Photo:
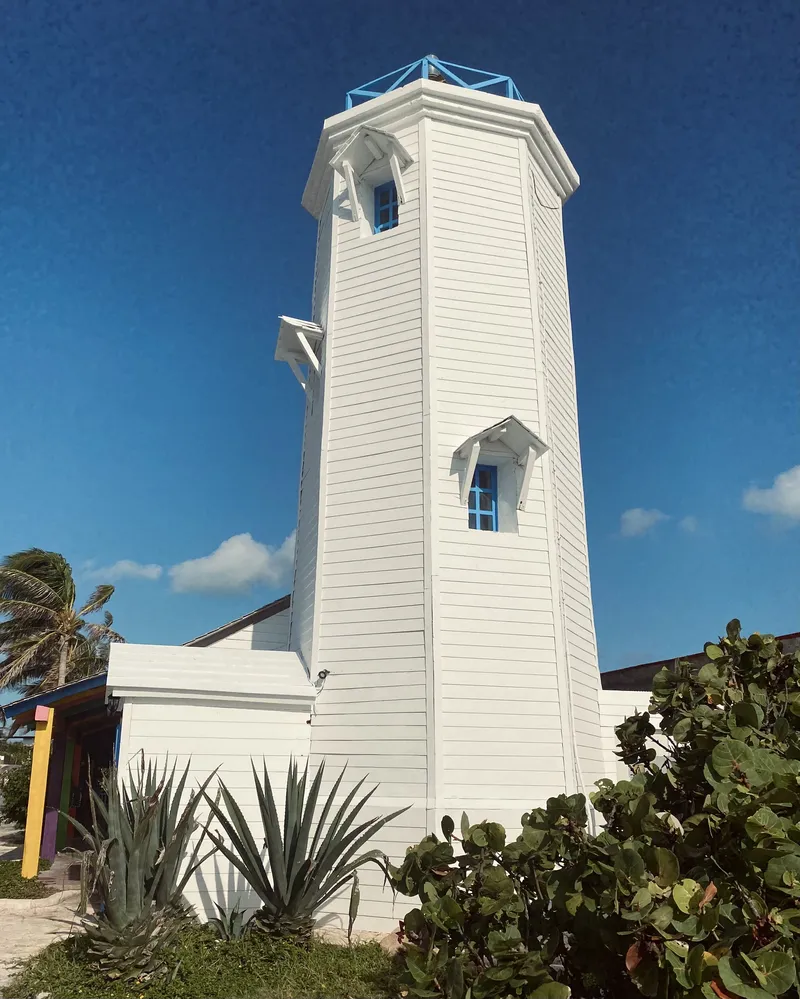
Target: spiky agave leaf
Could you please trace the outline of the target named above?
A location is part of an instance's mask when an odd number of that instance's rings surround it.
[[[223,854],[243,876],[262,901],[262,907],[256,915],[257,924],[273,935],[307,937],[313,928],[314,915],[321,905],[353,878],[359,868],[373,861],[386,871],[387,858],[378,850],[358,853],[371,837],[406,809],[356,823],[357,817],[376,791],[375,787],[355,801],[366,779],[359,780],[347,794],[326,829],[345,771],[340,774],[327,797],[320,815],[316,815],[324,768],[323,762],[309,788],[307,765],[301,775],[295,759],[291,759],[288,767],[283,822],[280,821],[266,763],[261,780],[253,762],[252,769],[269,865],[268,870],[239,806],[223,781],[219,782],[221,803],[205,795],[212,813],[219,821],[228,837],[227,844],[218,833],[210,832],[209,836]]]
[[[191,916],[191,911],[181,897],[189,877],[213,851],[198,859],[208,824],[189,857],[188,870],[179,878],[180,870],[189,852],[189,840],[198,826],[194,815],[213,774],[205,780],[179,811],[173,796],[185,789],[188,765],[176,787],[165,763],[163,774],[141,758],[134,773],[129,767],[127,782],[119,782],[117,769],[112,766],[106,784],[107,802],[93,789],[90,795],[92,830],[67,816],[92,848],[96,874],[95,883],[103,905],[100,913],[85,923],[98,969],[110,977],[143,980],[164,972],[169,964],[168,951],[179,929]]]

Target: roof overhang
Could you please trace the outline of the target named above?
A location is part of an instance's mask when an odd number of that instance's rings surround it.
[[[515,416],[511,415],[468,438],[454,452],[456,457],[466,461],[466,465],[461,487],[461,501],[463,505],[468,502],[469,492],[482,447],[493,445],[501,445],[516,455],[518,462],[522,468],[522,478],[517,499],[517,509],[525,510],[533,464],[550,448]]]
[[[298,654],[292,651],[266,651],[232,648],[185,646],[151,646],[119,643],[111,646],[108,687],[111,694],[124,700],[211,701],[219,705],[263,704],[290,708],[311,709],[317,693]]]
[[[46,707],[55,709],[58,717],[66,721],[92,713],[96,714],[101,709],[105,712],[107,673],[103,672],[91,677],[69,683],[51,690],[23,698],[4,706],[1,710],[6,719],[13,720],[12,731],[32,723],[35,719],[37,709]]]
[[[207,647],[238,632],[244,628],[264,621],[288,609],[291,604],[291,595],[286,595],[280,598],[224,625],[203,634],[183,644],[188,647]]]
[[[406,199],[402,173],[413,161],[406,149],[393,134],[375,126],[361,125],[349,138],[330,161],[330,167],[342,176],[347,187],[353,220],[358,222],[360,215],[356,184],[367,176],[369,172],[382,166],[388,166],[397,191],[399,203],[405,203]]]
[[[325,120],[311,172],[303,194],[302,205],[317,219],[322,213],[329,189],[332,164],[357,132],[365,126],[374,133],[392,133],[402,126],[411,125],[423,118],[464,124],[471,123],[485,131],[522,137],[562,203],[579,187],[579,176],[538,105],[476,90],[420,79]]]
[[[281,315],[275,354],[275,360],[287,362],[304,390],[307,383],[307,375],[302,371],[301,364],[319,375],[320,369],[321,346],[324,339],[324,330],[317,324]]]

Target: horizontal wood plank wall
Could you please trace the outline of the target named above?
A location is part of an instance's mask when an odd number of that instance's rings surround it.
[[[306,393],[306,404],[298,511],[298,521],[292,599],[290,647],[298,651],[309,668],[312,660],[315,606],[315,593],[319,519],[320,457],[324,395],[324,382],[313,371],[309,371]],[[328,311],[331,255],[332,219],[330,208],[330,192],[318,228],[312,309],[312,320],[325,328],[328,324]]]
[[[212,643],[208,647],[231,649],[238,648],[269,651],[279,651],[288,649],[290,613],[288,608],[262,621],[248,625],[228,636]]]
[[[443,761],[440,807],[457,815],[465,808],[473,822],[488,817],[515,826],[522,812],[564,788],[564,768],[551,587],[541,468],[534,466],[526,511],[518,514],[519,533],[486,533],[468,529],[466,508],[459,501],[459,479],[453,468],[453,450],[471,435],[513,413],[534,431],[539,429],[531,295],[523,205],[524,189],[517,139],[438,121],[431,123],[433,195],[429,223],[433,230],[434,354],[436,385],[437,480],[434,487],[439,514],[439,611],[435,626],[436,667],[441,685],[439,746]]]
[[[381,784],[368,814],[380,814],[410,804],[414,806],[371,843],[396,859],[424,834],[426,783],[426,721],[423,592],[422,494],[422,393],[418,126],[400,128],[396,134],[415,161],[403,174],[407,201],[399,207],[399,226],[380,234],[371,234],[350,218],[347,197],[337,198],[335,286],[332,290],[332,322],[327,341],[330,416],[326,442],[324,531],[319,618],[316,630],[315,668],[331,671],[318,698],[312,726],[312,763],[327,759],[326,787],[348,763],[343,790],[369,774],[367,786]],[[395,908],[377,869],[363,871],[361,913],[372,929],[391,929],[409,908],[402,899]],[[332,926],[347,927],[347,892],[327,905],[324,919]]]
[[[599,672],[591,598],[582,473],[579,441],[574,356],[567,283],[561,204],[541,170],[531,159],[529,179],[537,265],[539,273],[540,315],[543,331],[545,375],[555,503],[555,510],[566,644],[578,757],[585,790],[592,790],[595,781],[604,775],[603,751],[597,736],[599,724]]]
[[[241,808],[257,842],[262,839],[260,815],[251,766],[252,758],[260,772],[265,760],[278,802],[283,801],[289,757],[294,754],[302,765],[309,752],[308,710],[300,708],[279,708],[272,706],[225,706],[213,701],[187,701],[179,697],[172,700],[139,699],[125,703],[127,740],[121,747],[120,766],[136,766],[136,755],[143,752],[146,760],[162,766],[167,759],[180,770],[192,763],[185,797],[216,768]],[[240,874],[221,855],[217,854],[202,865],[187,887],[186,897],[203,919],[218,915],[214,902],[229,910],[239,898],[243,907],[256,908],[261,904],[257,896],[247,888]],[[204,821],[208,809],[200,808],[197,816]]]

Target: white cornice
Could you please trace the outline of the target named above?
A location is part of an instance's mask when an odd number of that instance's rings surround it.
[[[464,123],[489,131],[523,137],[563,204],[579,186],[578,174],[539,106],[483,92],[426,80],[417,80],[405,86],[326,119],[302,201],[303,206],[316,218],[322,213],[330,181],[331,160],[357,129],[367,123],[388,130],[415,123],[422,118]]]

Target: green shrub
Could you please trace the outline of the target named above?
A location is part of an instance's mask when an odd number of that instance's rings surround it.
[[[508,844],[502,827],[492,822],[473,825],[464,817],[458,837],[449,818],[443,821],[444,842],[431,835],[409,851],[401,867],[392,870],[392,882],[400,893],[418,896],[422,905],[408,913],[404,926],[409,941],[406,977],[412,995],[478,999],[511,995],[542,999],[631,999],[639,994],[666,999],[766,999],[798,996],[796,963],[800,958],[800,654],[785,655],[773,635],[742,638],[738,621],[729,623],[725,639],[706,645],[707,662],[696,672],[686,663],[660,672],[654,681],[650,714],[636,715],[618,727],[619,756],[633,769],[630,781],[601,781],[591,799],[606,823],[598,836],[589,834],[584,797],[563,795],[522,816],[522,834]],[[654,741],[666,757],[656,766]]]
[[[6,763],[23,763],[31,761],[32,749],[30,746],[18,741],[11,741],[0,736],[0,755]]]
[[[0,770],[0,821],[23,827],[26,821],[30,778],[31,772],[31,756],[29,752],[27,758],[18,764],[6,767]]]
[[[42,898],[54,893],[57,889],[44,884],[35,878],[21,878],[21,861],[0,860],[0,898],[16,899]],[[39,870],[47,870],[50,866],[50,861],[41,860],[39,866]]]

